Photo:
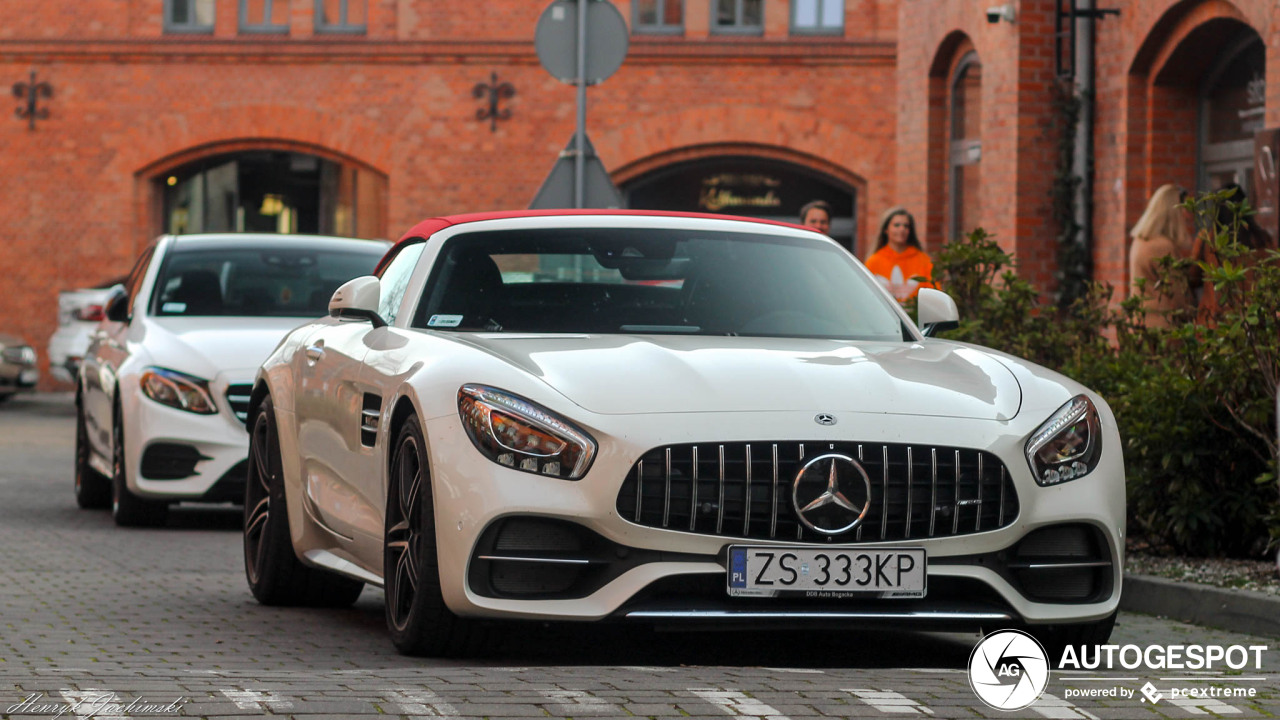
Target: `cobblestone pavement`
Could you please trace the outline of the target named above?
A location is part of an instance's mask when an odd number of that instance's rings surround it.
[[[483,657],[461,661],[404,658],[396,654],[384,632],[381,592],[369,588],[351,610],[269,609],[254,603],[243,581],[238,511],[214,507],[180,508],[163,529],[115,529],[107,513],[77,510],[71,493],[73,409],[66,395],[14,399],[0,410],[0,717],[292,717],[313,719],[370,716],[492,718],[648,717],[655,718],[979,717],[1088,718],[1277,717],[1280,713],[1280,651],[1264,650],[1262,667],[1229,675],[1161,670],[1054,671],[1044,695],[1031,707],[1010,714],[989,708],[976,698],[964,669],[978,636],[891,633],[673,634],[614,627],[514,626],[502,630]],[[1213,631],[1140,615],[1123,614],[1111,641],[1115,645],[1274,645],[1277,641]],[[1158,702],[1145,701],[1141,689],[1148,685]],[[1202,697],[1173,697],[1188,690],[1199,690]]]

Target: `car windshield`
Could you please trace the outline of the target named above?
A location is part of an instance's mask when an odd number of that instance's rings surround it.
[[[161,316],[247,316],[314,317],[326,314],[333,292],[344,282],[358,276],[370,274],[385,250],[385,246],[370,242],[367,249],[354,242],[345,250],[296,247],[283,248],[266,246],[202,247],[186,250],[179,246],[167,256],[152,297],[152,313]]]
[[[571,229],[473,232],[450,239],[443,247],[414,320],[414,326],[437,330],[548,333],[615,333],[768,336],[900,341],[910,336],[890,302],[843,249],[822,240],[761,234],[649,228]]]

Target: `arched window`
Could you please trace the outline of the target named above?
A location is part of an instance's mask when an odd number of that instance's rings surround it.
[[[948,240],[953,240],[974,229],[979,224],[980,190],[979,164],[981,157],[982,104],[981,97],[981,79],[982,67],[975,52],[969,52],[958,62],[950,84],[950,128],[948,148]]]
[[[165,233],[230,232],[305,233],[380,238],[384,233],[386,181],[381,175],[363,168],[304,153],[273,150],[254,150],[208,157],[169,172],[156,179],[162,188]]]
[[[1257,34],[1250,30],[1224,53],[1206,75],[1200,91],[1200,110],[1197,185],[1201,190],[1213,190],[1235,181],[1249,193],[1252,177],[1254,133],[1263,128],[1265,107],[1265,46]]]

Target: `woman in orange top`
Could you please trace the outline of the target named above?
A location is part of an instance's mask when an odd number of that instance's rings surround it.
[[[866,266],[900,303],[916,296],[920,288],[932,288],[932,261],[923,250],[917,235],[913,216],[904,207],[895,207],[888,210],[882,218],[875,251],[866,261]]]

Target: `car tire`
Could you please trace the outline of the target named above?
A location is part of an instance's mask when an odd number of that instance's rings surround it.
[[[470,653],[481,644],[480,630],[474,622],[456,616],[447,606],[443,598],[439,573],[432,487],[426,460],[424,435],[416,417],[409,417],[398,433],[394,445],[388,485],[384,537],[384,572],[386,621],[393,643],[405,655],[458,657]]]
[[[91,450],[83,411],[77,402],[75,449],[75,495],[78,506],[83,509],[104,509],[112,506],[112,492],[111,481],[93,469],[89,463]]]
[[[126,527],[155,527],[165,523],[168,513],[168,504],[164,502],[148,500],[139,497],[127,488],[122,412],[117,404],[113,413],[112,432],[112,452],[111,505],[113,518],[117,526]]]
[[[273,403],[268,395],[249,418],[250,436],[249,458],[244,503],[244,553],[246,577],[250,590],[259,603],[270,606],[347,607],[354,603],[363,590],[364,583],[306,566],[298,559],[293,547],[289,526],[282,472],[282,463]]]
[[[1035,626],[1028,628],[1028,632],[1040,642],[1046,651],[1050,665],[1057,668],[1067,646],[1093,646],[1106,644],[1113,630],[1117,615],[1114,611],[1109,617],[1093,622],[1067,625]]]

